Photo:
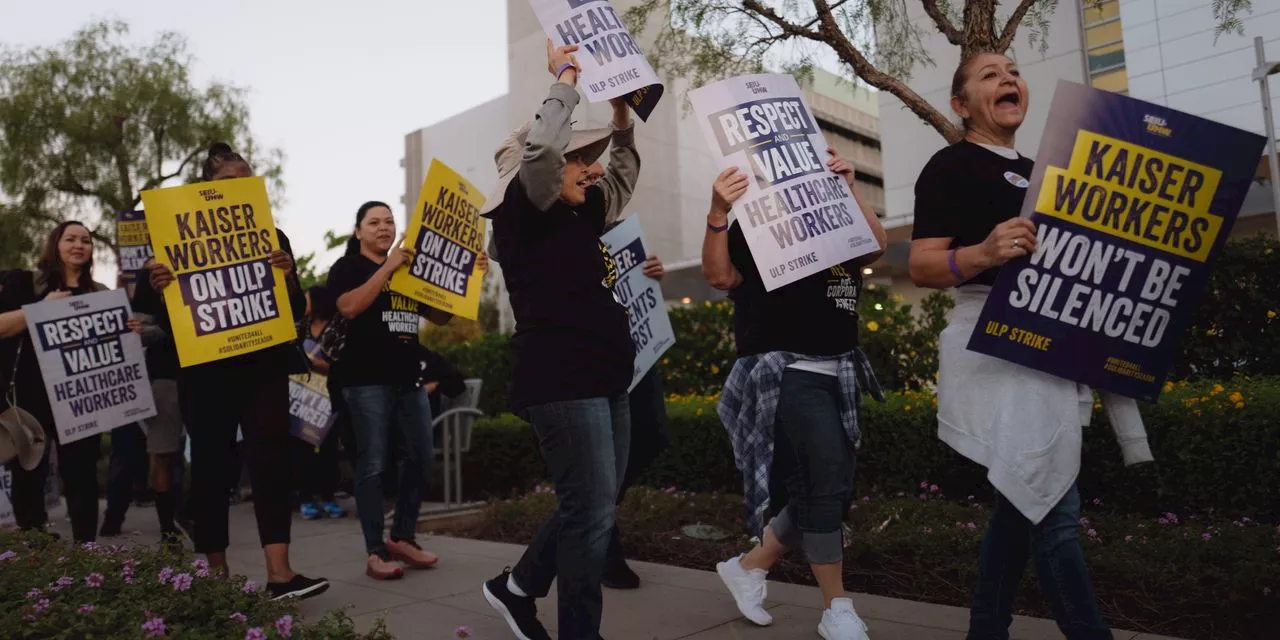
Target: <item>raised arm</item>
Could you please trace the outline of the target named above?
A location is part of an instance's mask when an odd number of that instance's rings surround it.
[[[863,198],[856,188],[855,184],[856,174],[854,167],[839,155],[833,147],[828,147],[828,153],[832,156],[828,161],[828,168],[844,178],[879,247],[877,251],[861,256],[855,261],[859,266],[873,263],[882,256],[887,245],[887,235],[879,219],[874,210]]]
[[[21,309],[0,314],[0,339],[12,337],[20,334],[27,330],[24,312]]]
[[[640,159],[635,145],[634,125],[624,99],[617,98],[610,101],[613,108],[612,126],[614,130],[611,140],[610,157],[606,173],[600,184],[604,192],[606,208],[605,224],[609,224],[618,219],[632,197],[640,168]]]
[[[702,271],[709,284],[718,290],[727,291],[734,289],[742,283],[743,277],[733,264],[730,256],[728,244],[728,215],[733,203],[745,193],[748,187],[748,177],[734,166],[720,173],[713,185],[712,204],[708,214],[702,254]]]
[[[580,98],[576,88],[578,76],[576,61],[571,53],[579,48],[575,44],[555,49],[547,40],[548,69],[557,79],[538,111],[527,136],[520,170],[517,177],[530,201],[541,211],[547,211],[560,198],[565,165],[564,152],[572,138],[571,115]]]

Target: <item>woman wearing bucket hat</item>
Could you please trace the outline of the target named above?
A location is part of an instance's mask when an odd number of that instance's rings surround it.
[[[570,118],[579,101],[574,44],[556,49],[547,41],[548,70],[557,78],[533,120],[511,134],[495,154],[500,183],[480,213],[493,220],[492,258],[500,261],[518,328],[511,342],[514,355],[511,396],[513,408],[533,425],[561,502],[516,566],[484,584],[485,599],[502,615],[518,639],[533,640],[550,637],[537,619],[534,598],[547,596],[552,580],[558,578],[558,633],[565,638],[597,638],[602,610],[601,578],[614,517],[614,502],[628,460],[629,426],[627,393],[635,355],[625,311],[611,291],[618,272],[599,238],[607,223],[618,216],[630,198],[640,169],[631,120],[624,101],[614,99],[612,129],[572,130]],[[607,171],[596,161],[613,143]]]
[[[0,365],[0,389],[5,390],[0,402],[0,424],[18,446],[17,464],[9,463],[12,475],[11,502],[18,526],[23,529],[41,529],[49,523],[43,495],[49,466],[46,441],[56,441],[53,435],[54,419],[35,350],[28,332],[22,306],[108,289],[105,285],[93,281],[93,241],[89,230],[79,222],[64,222],[55,227],[48,237],[35,271],[11,270],[0,289],[0,339],[14,339],[18,344]],[[74,541],[93,542],[97,531],[99,489],[96,470],[101,438],[100,434],[58,446],[58,468],[64,484]],[[129,328],[140,331],[138,321],[130,319]]]

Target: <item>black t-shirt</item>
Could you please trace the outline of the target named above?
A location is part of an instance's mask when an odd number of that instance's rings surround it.
[[[1020,215],[1033,167],[1033,160],[1019,155],[1018,159],[1009,159],[969,141],[963,141],[938,151],[924,167],[915,185],[915,205],[913,239],[932,238],[952,238],[951,249],[981,244],[998,224]],[[1000,268],[992,268],[975,276],[963,284],[993,284]]]
[[[0,363],[0,407],[8,407],[8,391],[11,378],[18,406],[32,414],[48,431],[54,428],[54,419],[38,359],[38,353],[33,344],[30,332],[25,331],[19,335],[5,340],[7,344],[0,351],[5,356]],[[33,271],[13,270],[8,273],[0,287],[0,313],[20,310],[23,306],[43,301],[53,291],[49,288],[39,294],[36,290]],[[94,292],[96,288],[105,288],[90,282],[84,277],[80,287],[70,289],[73,296]],[[18,358],[15,374],[15,354]],[[16,353],[20,345],[20,354]]]
[[[728,295],[734,303],[734,328],[738,357],[778,351],[784,351],[811,356],[832,356],[846,353],[858,346],[859,318],[856,308],[862,285],[862,278],[855,261],[851,260],[768,292],[752,256],[743,231],[735,219],[728,232],[729,256],[744,281]]]
[[[426,305],[406,296],[391,291],[385,284],[383,290],[365,311],[348,322],[345,345],[332,369],[333,376],[341,386],[411,385],[416,382],[419,369],[419,334],[428,312]],[[340,257],[329,272],[327,285],[336,297],[362,286],[372,278],[381,265],[360,254]]]
[[[530,202],[518,178],[509,185],[502,204],[493,216],[494,239],[517,325],[511,342],[515,358],[512,378],[511,401],[515,410],[552,402],[626,394],[632,376],[634,350],[625,308],[614,298],[612,287],[618,276],[611,258],[599,238],[604,229],[606,210],[603,190],[597,186],[589,187],[585,204],[572,208],[559,201],[543,213]]]

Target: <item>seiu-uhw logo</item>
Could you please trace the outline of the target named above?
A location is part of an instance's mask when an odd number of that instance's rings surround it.
[[[1164,137],[1170,137],[1172,134],[1172,130],[1165,119],[1161,117],[1148,114],[1144,115],[1143,122],[1146,124],[1146,132]]]
[[[215,189],[204,189],[199,191],[199,195],[203,197],[206,202],[218,200],[222,200],[224,196]]]
[[[89,303],[82,301],[77,300],[73,300],[69,302],[73,310],[78,311],[82,311],[90,307]]]

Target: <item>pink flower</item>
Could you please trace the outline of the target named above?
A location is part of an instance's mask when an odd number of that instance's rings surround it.
[[[26,614],[22,618],[24,622],[34,622],[36,621],[36,617],[34,615],[30,614]]]
[[[36,612],[42,612],[48,609],[50,605],[50,601],[47,599],[40,599],[36,604],[34,608]]]
[[[454,631],[454,636],[457,638],[470,638],[472,635],[472,631],[469,627],[465,626],[458,626]]]
[[[927,494],[922,493],[920,494],[919,495],[919,499],[923,501],[928,499],[928,498]]]
[[[158,582],[161,584],[168,584],[171,580],[174,574],[173,570],[169,567],[165,567],[159,572],[158,577]]]
[[[919,488],[923,490],[928,488],[930,484],[926,481],[920,483]]]
[[[1206,542],[1210,541],[1213,537],[1211,533],[1206,532],[1201,535],[1202,540]]]
[[[142,629],[146,634],[147,637],[163,637],[166,632],[165,624],[163,619],[158,617],[150,618],[142,625]]]
[[[976,529],[976,525],[974,523],[970,522],[965,524],[965,528],[969,530],[974,530]]]
[[[1098,537],[1098,532],[1094,529],[1091,528],[1087,530],[1086,535],[1090,538],[1096,540]]]
[[[939,492],[939,488],[937,484],[933,484],[929,486],[929,489],[930,493],[935,493]]]
[[[1124,539],[1125,543],[1132,542],[1134,536],[1130,535],[1126,535]]]
[[[43,594],[42,590],[36,588],[32,588],[27,594],[27,598],[32,600],[40,598]]]
[[[863,503],[868,503],[871,501],[870,500],[869,496],[865,496],[861,499]],[[1277,533],[1280,534],[1280,526],[1278,526],[1277,529]]]
[[[6,561],[17,557],[18,554],[15,552],[10,550],[6,550],[3,554],[0,554],[0,561]]]
[[[287,638],[291,636],[293,624],[293,619],[291,615],[286,614],[275,622],[275,628],[280,635]]]
[[[1083,517],[1079,519],[1079,524],[1083,527],[1088,527],[1090,523],[1089,519],[1087,517]]]
[[[1096,506],[1101,506],[1103,501],[1099,498],[1095,498],[1092,500],[1092,504]]]
[[[94,609],[94,605],[90,604],[83,604],[77,611],[82,614],[86,614],[92,612]]]
[[[259,627],[249,628],[244,637],[244,640],[267,640],[267,636],[263,629]]]
[[[1263,591],[1263,595],[1265,596],[1269,596],[1272,592],[1271,588],[1269,587],[1264,587]]]
[[[676,488],[674,487],[668,487],[663,491],[668,494],[672,494],[676,492]]]
[[[184,592],[188,590],[192,584],[192,576],[186,572],[175,576],[172,581],[172,585],[175,591]]]
[[[256,589],[256,584],[251,580],[247,580],[242,589],[243,593],[250,594],[255,593]]]
[[[248,618],[241,613],[237,612],[230,615],[230,619],[234,620],[242,624],[246,624]]]
[[[85,581],[86,585],[91,588],[100,588],[104,583],[104,575],[96,572],[86,576]]]

